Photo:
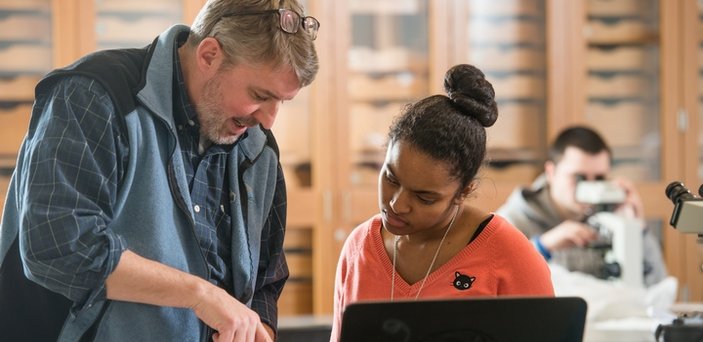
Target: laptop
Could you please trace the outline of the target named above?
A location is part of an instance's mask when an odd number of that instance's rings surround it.
[[[413,301],[379,302],[359,302],[348,305],[344,311],[340,336],[340,342],[391,342],[395,341],[412,342],[510,342],[514,341],[567,342],[580,342],[583,338],[587,308],[586,302],[580,297],[481,297],[479,298]]]

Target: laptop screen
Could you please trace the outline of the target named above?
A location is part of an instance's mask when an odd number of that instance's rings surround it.
[[[343,314],[340,342],[391,342],[395,341],[412,342],[485,342],[536,341],[544,342],[557,341],[582,341],[584,330],[587,307],[586,303],[582,298],[574,297],[492,297],[484,298],[413,301],[379,302],[359,302],[348,305]]]

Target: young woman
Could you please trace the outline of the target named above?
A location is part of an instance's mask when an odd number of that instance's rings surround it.
[[[408,106],[390,128],[387,152],[379,178],[379,213],[357,227],[346,240],[339,261],[336,276],[332,341],[336,340],[340,334],[342,313],[346,305],[361,300],[384,300],[388,301],[480,296],[554,296],[549,269],[544,259],[521,232],[498,215],[464,204],[465,200],[477,187],[476,175],[484,160],[486,149],[485,127],[493,125],[498,115],[493,87],[476,67],[464,64],[453,67],[445,74],[444,86],[448,96],[434,95]]]

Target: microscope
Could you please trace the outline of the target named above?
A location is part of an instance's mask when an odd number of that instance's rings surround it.
[[[671,183],[666,187],[665,192],[666,196],[672,201],[674,207],[670,221],[670,225],[682,233],[687,234],[697,234],[697,240],[698,244],[703,244],[703,197],[703,184],[698,189],[699,196],[693,195],[687,187],[681,182],[676,181]],[[693,341],[703,341],[703,315],[699,312],[695,315],[681,314],[673,320],[671,324],[660,324],[655,331],[655,337],[656,341],[662,340],[666,342]]]
[[[598,239],[587,247],[601,251],[604,261],[602,278],[613,280],[632,287],[643,287],[644,282],[643,259],[643,241],[642,222],[633,218],[629,218],[615,213],[616,208],[625,201],[626,195],[624,190],[612,182],[604,180],[577,182],[576,191],[576,201],[589,205],[590,211],[583,221],[598,231]]]
[[[681,182],[676,181],[669,184],[665,191],[666,196],[671,200],[674,205],[674,209],[670,221],[670,225],[682,233],[691,234],[697,234],[698,238],[698,243],[703,244],[703,198],[693,195],[687,187]],[[703,185],[698,189],[699,195],[703,192]]]

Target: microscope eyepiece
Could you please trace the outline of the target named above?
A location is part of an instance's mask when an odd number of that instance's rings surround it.
[[[676,181],[669,184],[666,188],[665,193],[668,198],[675,204],[679,202],[688,200],[692,200],[696,198],[685,185],[681,182]],[[699,191],[703,190],[703,186]]]

